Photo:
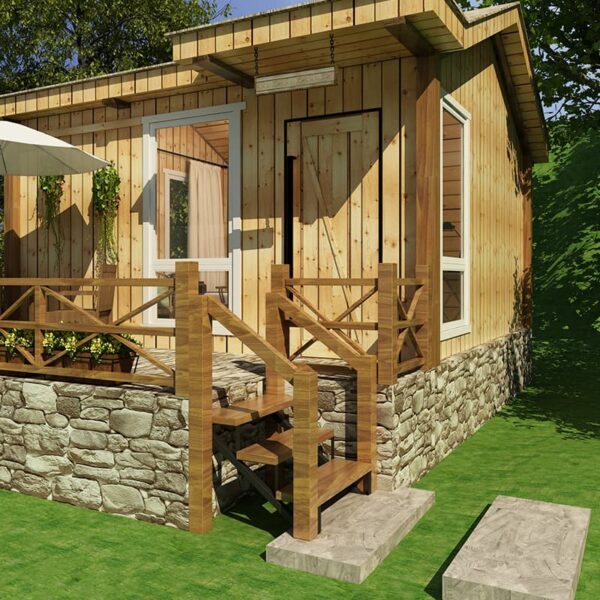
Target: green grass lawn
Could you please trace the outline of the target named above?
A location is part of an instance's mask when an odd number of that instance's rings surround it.
[[[600,420],[598,398],[600,353],[597,348],[569,342],[548,342],[538,344],[535,384],[430,472],[417,486],[436,491],[437,499],[432,509],[362,586],[341,583],[266,564],[263,555],[266,544],[283,530],[283,523],[257,502],[247,502],[233,514],[216,518],[212,534],[199,536],[0,490],[0,599],[54,599],[167,598],[181,600],[192,598],[285,598],[387,598],[402,599],[441,598],[441,574],[477,520],[499,493],[600,509]],[[577,599],[600,599],[600,515],[593,515]]]

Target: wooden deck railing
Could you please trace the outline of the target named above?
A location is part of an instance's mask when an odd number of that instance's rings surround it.
[[[189,398],[190,464],[190,530],[198,532],[210,530],[212,518],[212,464],[213,442],[212,391],[213,321],[218,321],[266,364],[266,396],[284,397],[286,381],[292,385],[294,414],[293,452],[294,466],[294,536],[303,539],[315,538],[318,527],[318,403],[317,372],[307,365],[293,362],[317,342],[322,343],[357,372],[357,461],[369,465],[361,484],[369,492],[376,487],[376,404],[377,384],[393,384],[401,373],[427,366],[426,319],[428,298],[426,269],[418,268],[416,278],[398,278],[396,265],[380,264],[377,278],[322,279],[290,278],[287,265],[274,265],[272,271],[272,290],[267,295],[267,321],[266,338],[260,335],[213,297],[200,294],[198,264],[191,262],[177,263],[175,279],[62,279],[56,278],[0,279],[0,286],[25,288],[17,299],[0,314],[0,335],[7,337],[10,327],[33,331],[33,352],[21,345],[15,348],[23,360],[22,364],[0,363],[0,370],[74,378],[148,384],[174,387],[177,395]],[[76,343],[79,348],[100,334],[107,334],[152,364],[162,374],[88,372],[55,365],[68,353],[64,350],[47,357],[43,352],[43,336],[48,331],[78,332],[85,335]],[[165,290],[125,314],[104,320],[74,301],[73,297],[105,286],[122,287],[149,287]],[[347,307],[336,316],[328,317],[303,291],[308,286],[342,286]],[[130,340],[126,335],[175,337],[175,368]],[[176,307],[175,327],[139,325],[131,321],[153,306],[171,297]],[[76,322],[53,322],[48,317],[49,304],[73,313]],[[306,330],[311,336],[294,351],[290,350],[290,327]],[[360,292],[348,293],[351,287],[359,288]],[[352,332],[370,334],[363,336],[351,336]],[[371,346],[375,335],[376,351]]]
[[[128,339],[126,335],[171,337],[175,335],[175,327],[147,326],[131,323],[132,319],[162,301],[176,295],[175,282],[171,279],[121,279],[5,278],[0,280],[0,286],[6,288],[17,287],[25,290],[0,315],[0,335],[9,338],[9,329],[19,329],[33,332],[33,352],[23,345],[16,345],[15,350],[22,359],[23,364],[0,362],[0,370],[30,374],[52,375],[59,377],[157,385],[175,387],[175,369],[144,348]],[[85,335],[74,344],[77,350],[101,334],[108,334],[136,355],[142,357],[154,366],[162,374],[152,375],[138,373],[91,371],[60,366],[68,351],[64,350],[45,357],[43,343],[44,332],[73,332]],[[140,287],[167,288],[151,299],[117,318],[100,319],[92,310],[84,308],[72,299],[76,296],[90,296],[94,290],[102,287],[125,288]],[[50,303],[63,316],[68,312],[72,317],[64,321],[51,319]]]
[[[427,283],[429,275],[426,268],[417,267],[417,278],[398,278],[396,264],[379,264],[377,278],[290,278],[288,265],[273,265],[271,277],[271,292],[267,297],[267,333],[285,341],[285,350],[292,361],[298,358],[317,342],[321,343],[355,369],[358,357],[376,356],[377,380],[378,384],[393,384],[401,374],[427,366],[426,343],[426,319],[428,298]],[[303,290],[308,287],[341,287],[345,292],[346,308],[335,317],[327,317],[314,301],[310,300]],[[290,327],[303,328],[312,336],[293,350],[290,349]],[[376,300],[376,308],[369,311],[377,317],[369,321],[363,317],[355,318],[357,311],[368,312],[363,309],[371,299]],[[371,336],[365,338],[369,346],[376,347],[375,351],[351,337],[351,332],[374,332],[376,339]],[[277,312],[283,312],[283,318]]]

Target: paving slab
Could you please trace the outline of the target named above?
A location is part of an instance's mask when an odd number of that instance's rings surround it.
[[[384,559],[413,527],[434,503],[435,495],[430,491],[406,488],[391,492],[378,491],[370,495],[348,494],[321,513],[321,531],[318,537],[311,541],[296,540],[288,533],[283,534],[268,545],[266,551],[267,562],[352,583],[361,583]]]
[[[572,600],[575,596],[591,514],[591,509],[504,496],[498,496],[467,540],[443,575],[443,600]]]

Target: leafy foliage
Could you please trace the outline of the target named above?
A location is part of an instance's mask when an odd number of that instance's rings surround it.
[[[188,228],[189,212],[188,208],[189,202],[188,198],[189,194],[188,185],[185,181],[171,180],[170,185],[170,201],[169,210],[170,230],[169,243],[170,247],[169,258],[176,259],[187,258],[188,254]]]
[[[116,263],[118,259],[118,249],[115,238],[115,227],[120,199],[119,195],[121,179],[113,164],[96,171],[93,176],[92,201],[95,213],[99,217],[100,235],[98,246],[99,260],[101,264]]]
[[[598,162],[600,151],[600,140],[594,130],[589,130],[585,135],[561,147],[555,144],[550,163],[537,166],[534,172],[533,220],[534,254],[534,321],[539,333],[560,333],[584,338],[595,337],[600,333],[600,271],[600,170]],[[565,126],[556,128],[555,136],[568,137],[569,128]]]
[[[550,118],[567,117],[576,121],[587,121],[584,130],[592,124],[591,119],[598,126],[598,111],[600,99],[600,23],[597,13],[597,4],[588,0],[521,0],[522,7],[532,48],[533,60],[542,99]],[[502,0],[457,0],[465,9],[507,3]]]
[[[64,248],[64,237],[60,221],[60,203],[63,193],[65,178],[62,174],[57,176],[39,176],[39,189],[42,195],[44,210],[42,217],[42,222],[48,235],[53,234],[54,238],[54,246],[56,253],[56,261],[60,264]]]
[[[71,359],[82,353],[89,353],[95,362],[99,362],[105,355],[131,356],[134,352],[127,346],[110,334],[100,334],[84,344],[76,345],[90,334],[75,332],[45,332],[43,339],[43,352],[48,356],[65,350],[67,355]],[[17,345],[33,353],[34,345],[34,336],[32,330],[14,329],[9,329],[5,338],[3,335],[0,340],[0,347],[4,347],[6,352],[9,357],[17,355]],[[127,334],[121,336],[140,347],[141,342]]]
[[[171,41],[164,36],[166,32],[204,24],[219,15],[228,13],[230,5],[220,0],[48,0],[40,3],[27,0],[4,0],[0,9],[0,93],[15,91],[164,62],[171,60]]]

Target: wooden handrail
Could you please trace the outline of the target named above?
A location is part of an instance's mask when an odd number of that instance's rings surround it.
[[[163,287],[175,289],[175,282],[173,278],[147,278],[131,279],[69,278],[0,278],[0,286],[5,286],[32,287],[36,286],[57,287],[89,286],[98,287]]]
[[[232,312],[222,304],[213,298],[207,296],[209,315],[216,320],[239,339],[245,345],[249,348],[270,368],[275,370],[287,380],[291,382],[298,371],[299,367],[293,364],[289,359]]]
[[[270,314],[276,315],[278,310],[283,310],[291,325],[303,328],[311,333],[313,337],[302,343],[293,353],[288,352],[292,359],[297,358],[316,342],[322,343],[350,364],[353,354],[365,355],[363,347],[350,336],[350,332],[377,332],[377,377],[380,384],[393,384],[399,375],[410,369],[422,367],[427,363],[423,332],[427,327],[423,306],[429,299],[424,290],[427,285],[429,274],[427,269],[416,267],[416,277],[399,277],[397,264],[379,264],[377,278],[313,278],[289,277],[287,266],[280,274],[276,269],[283,269],[281,265],[273,265],[272,280],[276,281],[276,288],[272,286],[272,291],[279,294],[271,303],[267,293],[267,307],[274,302],[274,308],[268,308],[267,329],[272,319]],[[336,318],[328,318],[322,313],[319,306],[310,300],[298,288],[305,286],[353,286],[372,287],[350,305]],[[377,317],[374,322],[359,318],[353,320],[353,313],[361,307],[377,293]],[[405,356],[402,349],[412,345],[412,350]],[[283,324],[284,332],[289,325]],[[289,315],[295,310],[294,317]]]
[[[285,281],[285,285],[314,286],[365,286],[363,287],[374,286],[377,284],[377,279],[373,278],[290,278]]]

